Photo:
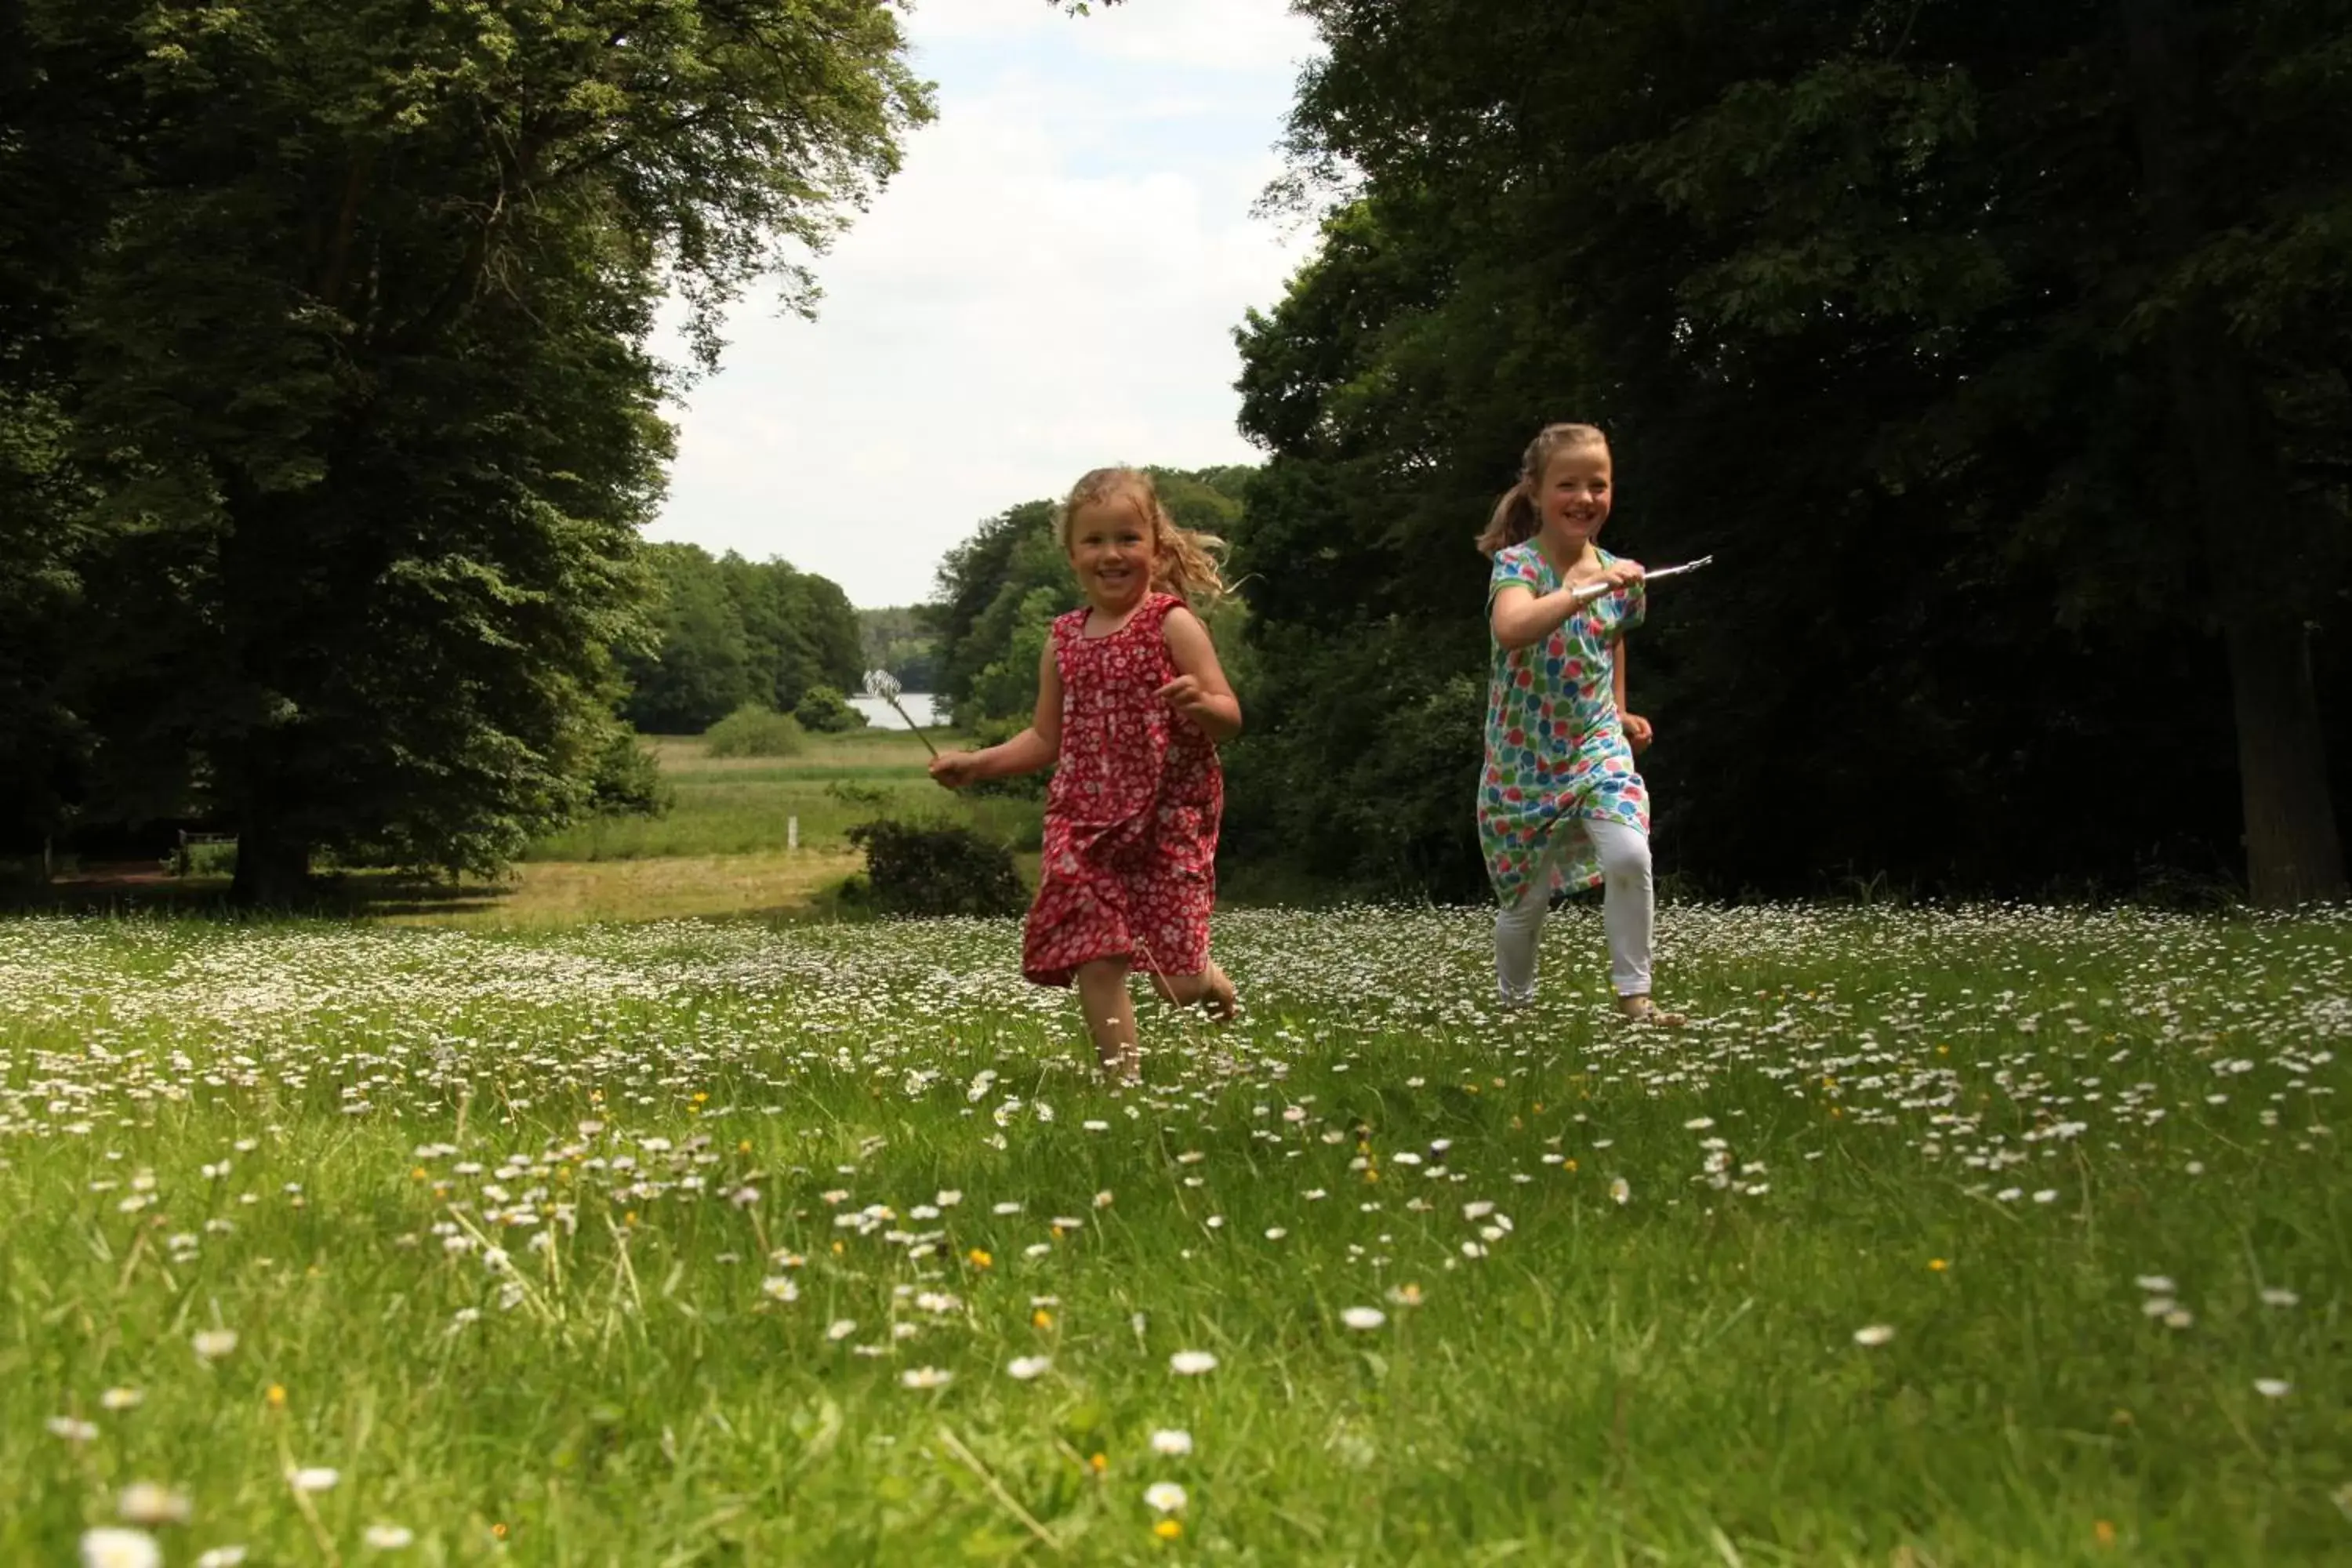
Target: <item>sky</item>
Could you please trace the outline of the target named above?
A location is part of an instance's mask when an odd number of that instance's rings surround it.
[[[1315,34],[1282,0],[1137,0],[1077,19],[1040,0],[920,0],[907,20],[916,73],[936,83],[938,119],[909,138],[901,172],[815,268],[824,296],[813,322],[780,313],[772,297],[751,296],[730,315],[723,366],[671,410],[679,436],[667,504],[648,537],[783,560],[836,581],[861,608],[929,598],[940,557],[986,519],[1018,502],[1062,494],[1085,469],[1118,461],[1189,468],[1260,458],[1234,428],[1238,359],[1232,334],[1250,307],[1270,308],[1313,244],[1312,226],[1251,210],[1282,164],[1276,144]]]

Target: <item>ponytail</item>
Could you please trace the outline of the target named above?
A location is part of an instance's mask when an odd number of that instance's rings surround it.
[[[1589,424],[1560,423],[1546,426],[1524,450],[1518,480],[1498,499],[1487,524],[1475,542],[1480,552],[1491,557],[1502,550],[1526,542],[1538,531],[1541,519],[1536,499],[1552,458],[1561,450],[1595,445],[1606,449],[1606,437],[1599,427]]]

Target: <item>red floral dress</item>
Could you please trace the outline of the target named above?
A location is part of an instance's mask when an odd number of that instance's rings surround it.
[[[1154,694],[1179,674],[1167,646],[1163,622],[1183,602],[1172,595],[1154,594],[1116,632],[1097,638],[1085,636],[1087,608],[1057,616],[1051,632],[1062,693],[1060,750],[1047,797],[1040,883],[1024,931],[1024,973],[1038,984],[1068,985],[1079,965],[1099,959],[1126,958],[1146,973],[1196,974],[1205,971],[1223,781],[1213,741]]]

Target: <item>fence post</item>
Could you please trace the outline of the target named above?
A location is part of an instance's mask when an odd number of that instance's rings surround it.
[[[790,816],[788,819],[788,850],[797,851],[799,845],[800,830],[797,816]]]

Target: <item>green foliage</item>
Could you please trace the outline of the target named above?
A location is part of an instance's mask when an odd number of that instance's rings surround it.
[[[751,689],[749,646],[740,612],[711,558],[696,545],[667,543],[648,546],[644,553],[658,584],[657,643],[645,654],[624,652],[621,664],[631,689],[621,711],[629,723],[645,733],[697,734],[748,701]]]
[[[184,843],[175,850],[169,862],[172,875],[182,878],[212,878],[233,877],[237,861],[237,846],[234,839],[213,839]]]
[[[807,742],[802,726],[793,715],[780,713],[756,704],[742,705],[709,728],[704,734],[707,754],[715,757],[786,757],[800,754]]]
[[[532,837],[589,806],[616,677],[608,651],[652,646],[635,531],[651,516],[671,437],[659,412],[677,376],[646,352],[659,302],[681,298],[698,358],[715,360],[719,311],[764,273],[801,309],[813,298],[805,260],[897,165],[899,139],[929,108],[905,63],[897,11],[857,0],[497,7],[279,0],[238,8],[28,0],[0,16],[0,211],[9,214],[0,325],[31,352],[0,355],[0,447],[26,450],[25,408],[55,409],[59,460],[0,459],[51,487],[34,549],[0,529],[0,584],[47,584],[27,654],[0,659],[0,725],[37,750],[6,771],[40,785],[1,805],[28,824],[76,810],[121,819],[198,810],[237,826],[239,897],[265,904],[295,897],[315,854],[344,847],[439,870],[493,870]],[[667,626],[710,656],[708,683],[731,697],[731,634],[713,603],[698,597]],[[72,656],[58,689],[11,679],[64,625]]]
[[[731,552],[717,559],[691,543],[651,545],[646,551],[659,582],[658,642],[643,651],[622,650],[622,660],[632,688],[622,712],[641,731],[673,734],[695,734],[749,700],[793,712],[816,686],[840,687],[861,680],[865,668],[856,616],[837,585],[778,561],[752,563]]]
[[[1002,916],[1020,913],[1026,903],[1009,848],[965,826],[885,817],[860,824],[849,830],[849,840],[865,851],[866,861],[863,896],[881,913],[911,917]]]
[[[893,674],[906,692],[929,693],[936,689],[940,679],[940,640],[932,626],[933,617],[929,605],[861,609],[857,613],[866,666]]]
[[[657,817],[667,814],[675,803],[675,790],[663,779],[656,758],[651,748],[634,732],[617,725],[598,756],[591,784],[589,813],[599,817],[627,816]]]
[[[1714,572],[1660,590],[1632,646],[1632,700],[1660,730],[1643,767],[1656,792],[1660,864],[1718,890],[1809,889],[1853,872],[1952,889],[2041,889],[2055,877],[2126,889],[2165,866],[2200,875],[2231,867],[2248,831],[2256,892],[2283,898],[2342,885],[2324,766],[2332,743],[2342,805],[2352,664],[2336,636],[2352,585],[2352,329],[2340,251],[2352,205],[2352,94],[2314,89],[2341,74],[2343,11],[2322,0],[2217,5],[1894,7],[1858,3],[1707,13],[1634,0],[1562,9],[1490,0],[1332,0],[1311,8],[1328,48],[1304,76],[1290,141],[1299,190],[1343,169],[1347,192],[1283,301],[1243,330],[1243,428],[1271,453],[1237,534],[1263,684],[1231,759],[1229,842],[1266,853],[1312,843],[1316,868],[1358,883],[1475,894],[1484,880],[1468,834],[1477,725],[1447,734],[1425,717],[1485,680],[1484,565],[1468,546],[1532,431],[1549,418],[1591,418],[1612,429],[1620,484],[1609,544],[1653,564],[1715,552]]]
[[[864,728],[868,723],[866,716],[849,704],[840,692],[828,686],[813,686],[804,693],[793,710],[793,716],[803,730],[817,733],[840,733]]]

